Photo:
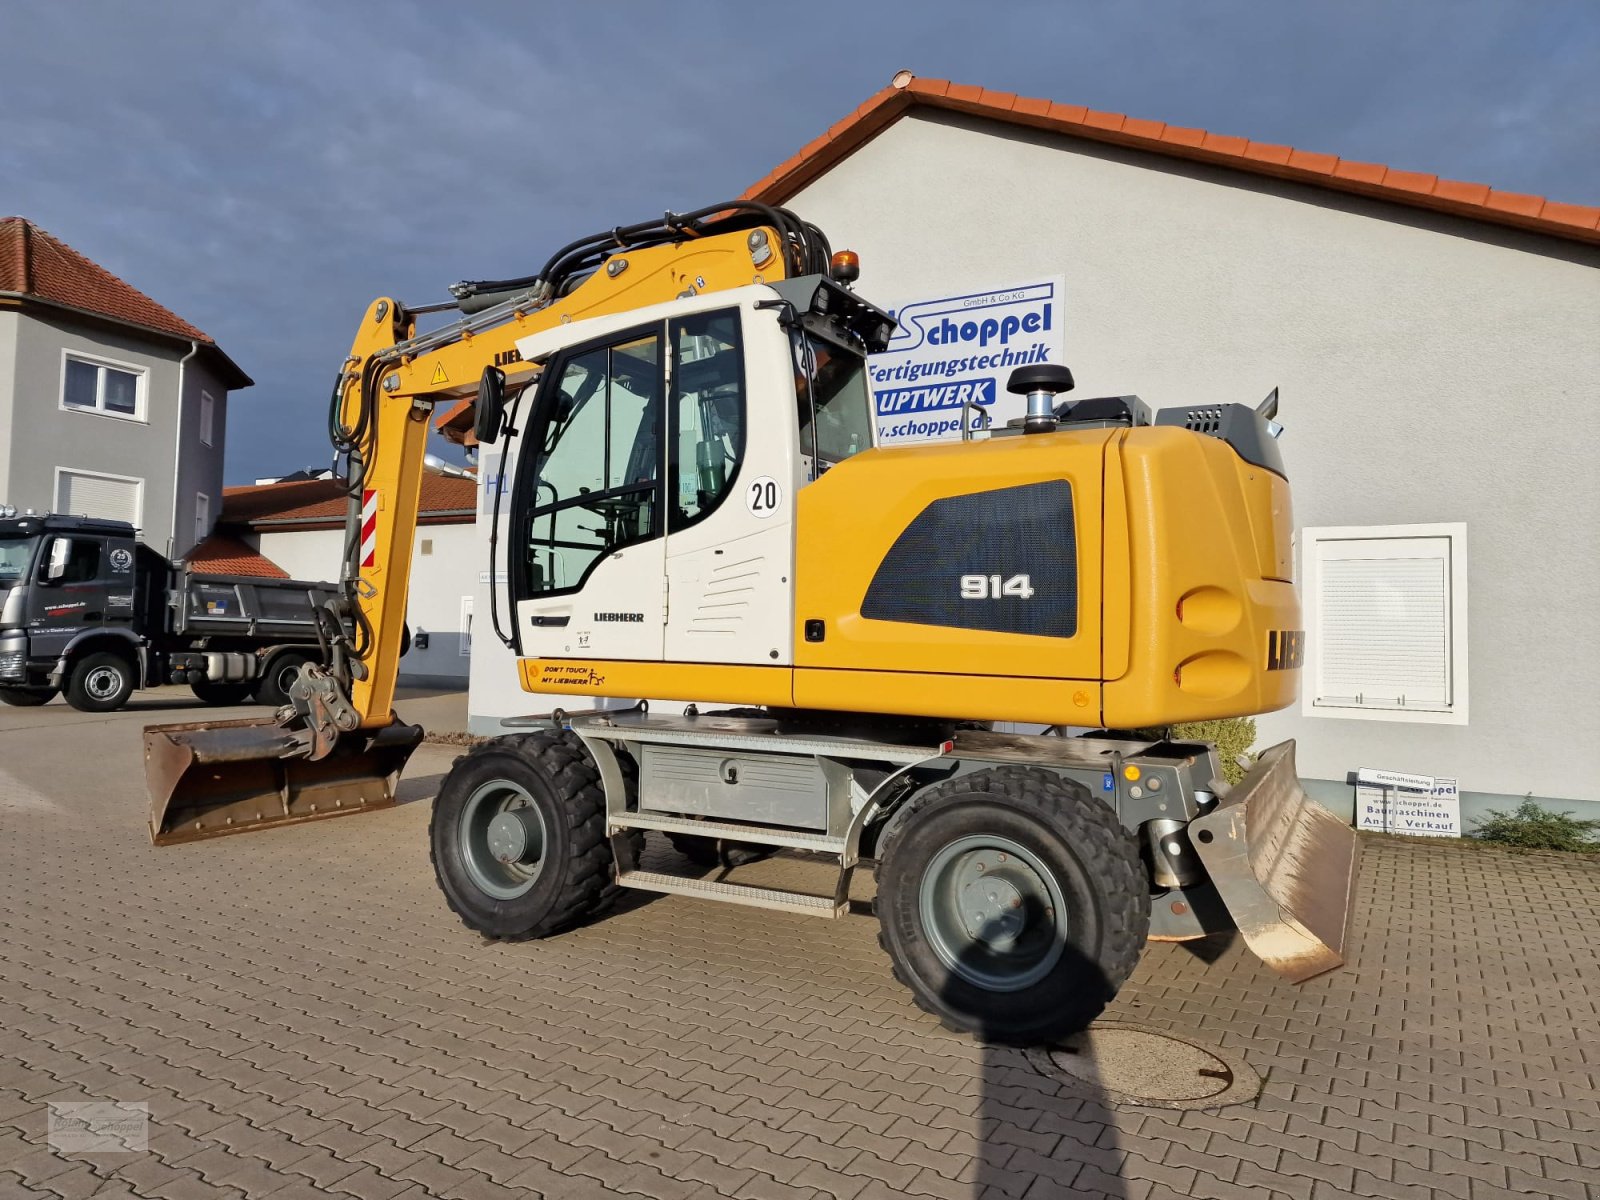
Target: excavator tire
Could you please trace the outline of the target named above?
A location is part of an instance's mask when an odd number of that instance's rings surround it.
[[[671,832],[667,837],[674,850],[698,868],[736,867],[763,860],[776,853],[776,848],[740,842],[723,841],[716,838],[687,833]],[[709,717],[760,718],[769,715],[764,709],[752,707],[744,707],[707,712],[699,715]]]
[[[998,1045],[1040,1045],[1086,1028],[1103,1010],[1138,963],[1149,925],[1149,896],[1136,842],[1109,807],[1083,789],[1044,769],[1006,765],[959,776],[921,791],[893,820],[878,850],[876,911],[880,924],[880,944],[889,955],[895,977],[912,991],[917,1004],[949,1028]]]
[[[436,798],[430,822],[431,860],[448,904],[469,927],[496,940],[537,938],[559,933],[600,911],[614,894],[614,859],[605,835],[605,798],[598,771],[584,746],[575,734],[542,732],[495,738],[456,760]]]

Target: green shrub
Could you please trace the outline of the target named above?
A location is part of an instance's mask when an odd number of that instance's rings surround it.
[[[1471,835],[1480,840],[1524,850],[1592,851],[1596,849],[1593,830],[1600,829],[1600,819],[1576,819],[1570,811],[1558,814],[1542,808],[1533,801],[1530,793],[1512,814],[1491,809],[1487,819],[1481,819]]]
[[[1255,721],[1247,716],[1178,724],[1173,727],[1172,735],[1175,739],[1213,742],[1216,746],[1224,778],[1231,784],[1239,783],[1245,772],[1236,760],[1241,755],[1247,755],[1256,740],[1257,732]]]

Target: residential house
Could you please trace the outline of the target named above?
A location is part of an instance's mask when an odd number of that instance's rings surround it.
[[[0,501],[27,509],[127,520],[139,528],[145,544],[178,558],[206,536],[220,511],[228,393],[253,383],[210,336],[22,217],[0,218]]]

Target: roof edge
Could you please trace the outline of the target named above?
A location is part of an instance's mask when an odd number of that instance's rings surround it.
[[[933,79],[920,79],[903,70],[883,89],[744,192],[743,198],[779,205],[917,106],[957,112],[1012,124],[1234,169],[1575,241],[1600,245],[1600,207],[1561,203],[1538,196],[1500,191],[1483,184],[1469,183],[1265,143],[1111,113]]]
[[[255,382],[209,337],[193,338],[177,333],[153,327],[26,292],[0,291],[0,301],[15,302],[20,310],[32,307],[41,307],[60,311],[91,322],[134,331],[150,338],[180,345],[196,345],[220,365],[225,376],[223,381],[228,390],[240,390],[253,386]]]

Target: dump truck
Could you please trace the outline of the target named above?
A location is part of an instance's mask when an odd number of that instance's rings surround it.
[[[140,542],[130,523],[59,514],[18,513],[10,506],[0,506],[0,702],[15,706],[42,706],[62,692],[73,707],[89,713],[121,709],[136,688],[184,682],[207,705],[231,705],[253,700],[276,707],[288,703],[287,689],[302,665],[324,661],[324,649],[316,631],[337,591],[335,584],[191,572]]]
[[[434,801],[429,837],[439,888],[465,925],[494,940],[553,936],[597,915],[622,887],[834,919],[848,914],[854,870],[873,864],[881,945],[915,1000],[950,1026],[998,1043],[1044,1043],[1092,1022],[1132,972],[1147,939],[1187,940],[1236,929],[1263,960],[1296,981],[1338,966],[1355,865],[1354,834],[1300,789],[1289,742],[1266,750],[1230,790],[1213,746],[1162,735],[1174,723],[1272,711],[1295,702],[1301,667],[1289,489],[1272,406],[1209,403],[1152,411],[1134,396],[1072,400],[1069,369],[1037,363],[1011,375],[1027,414],[983,439],[880,448],[866,364],[895,331],[895,320],[856,291],[860,261],[789,210],[740,201],[607,230],[564,246],[535,275],[455,284],[452,315],[424,329],[441,306],[373,300],[333,386],[329,426],[349,489],[347,556],[331,625],[349,629],[326,667],[304,667],[278,720],[152,728],[145,734],[153,841],[167,845],[385,807],[420,731],[391,707],[425,442],[435,408],[472,403],[475,441],[500,451],[489,532],[490,628],[515,653],[524,690],[572,698],[569,706],[505,720],[506,732],[457,759]],[[750,850],[808,852],[828,881],[806,893],[731,876],[726,863]],[[640,851],[651,832],[688,851],[671,871]],[[688,702],[682,713],[653,712],[639,697]]]

